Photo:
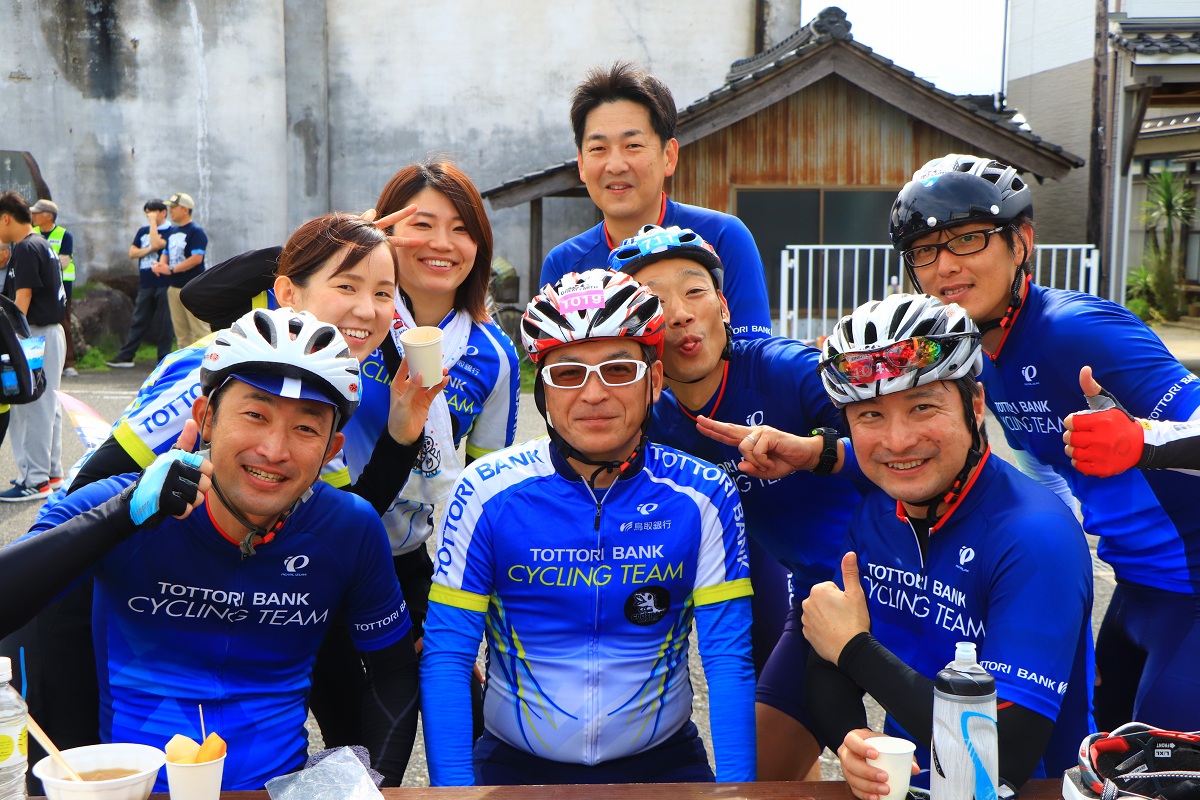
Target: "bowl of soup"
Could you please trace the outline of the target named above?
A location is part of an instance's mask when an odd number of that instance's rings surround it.
[[[33,774],[42,781],[45,793],[49,800],[146,800],[166,759],[164,750],[146,745],[125,743],[108,743],[63,750],[63,757],[85,781],[79,782],[68,779],[60,765],[48,755],[33,766]]]

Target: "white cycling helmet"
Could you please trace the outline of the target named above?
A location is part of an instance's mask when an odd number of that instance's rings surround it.
[[[532,361],[538,364],[549,350],[569,343],[604,338],[629,338],[651,347],[661,358],[665,332],[665,319],[658,297],[628,274],[602,269],[593,269],[578,273],[567,273],[557,283],[543,286],[542,291],[529,302],[522,320],[522,342]]]
[[[819,367],[821,379],[832,402],[840,408],[850,403],[895,393],[937,381],[953,381],[965,376],[978,377],[983,365],[979,330],[958,304],[945,304],[929,295],[897,294],[880,301],[869,301],[841,319],[825,342]]]
[[[242,316],[229,328],[219,332],[205,354],[200,378],[203,393],[208,396],[232,377],[281,397],[317,400],[332,405],[337,412],[336,429],[340,429],[355,411],[360,401],[360,366],[335,326],[320,321],[310,313],[289,308],[257,309]]]

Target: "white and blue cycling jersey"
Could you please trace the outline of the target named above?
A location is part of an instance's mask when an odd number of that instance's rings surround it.
[[[518,358],[513,345],[501,328],[491,321],[472,324],[465,353],[449,370],[449,383],[443,392],[451,417],[455,448],[465,443],[466,456],[474,458],[511,445],[515,439],[520,381]],[[363,399],[350,424],[345,428],[346,440],[340,455],[332,464],[329,470],[345,469],[343,473],[325,479],[337,485],[348,485],[367,463],[380,434],[386,427],[389,410],[390,378],[381,350],[377,349],[362,364]],[[396,555],[414,550],[432,536],[434,505],[398,498],[382,517]],[[437,476],[443,468],[443,456],[428,437],[412,470],[412,479]],[[448,325],[456,312],[452,312],[441,324]]]
[[[975,642],[981,663],[995,678],[999,701],[1013,702],[1056,722],[1054,730],[1034,777],[1053,777],[1075,764],[1079,742],[1093,730],[1090,708],[1094,677],[1091,626],[1092,576],[1088,547],[1073,513],[1053,493],[988,452],[959,501],[930,531],[925,557],[902,506],[879,489],[866,496],[854,515],[845,549],[855,552],[870,616],[870,634],[910,668],[931,679],[953,658],[957,641]],[[929,747],[918,747],[917,758],[923,769],[929,766]],[[889,734],[913,739],[889,718],[886,729]]]
[[[724,268],[723,293],[727,300],[735,337],[748,339],[771,336],[772,327],[763,262],[754,238],[743,222],[734,216],[713,210],[674,202],[664,194],[659,218],[655,223],[661,227],[675,226],[693,230],[712,245]],[[621,242],[611,240],[604,221],[594,227],[556,246],[546,257],[540,276],[540,286],[556,282],[568,272],[582,272],[594,268],[607,269],[609,253]]]
[[[471,464],[462,474],[440,522],[421,670],[424,725],[431,778],[435,785],[472,783],[470,707],[465,682],[485,628],[489,654],[484,720],[487,730],[512,747],[548,760],[589,766],[645,751],[666,740],[691,719],[692,693],[688,667],[688,637],[695,617],[711,694],[718,781],[754,779],[753,677],[749,638],[749,573],[742,511],[734,485],[720,468],[668,447],[650,444],[632,468],[596,499],[545,437],[494,453]]]
[[[305,726],[312,665],[332,619],[345,616],[356,648],[370,653],[400,641],[412,626],[391,561],[388,543],[377,514],[362,498],[318,484],[309,498],[300,503],[273,540],[259,545],[255,557],[243,559],[237,542],[227,537],[202,507],[183,520],[168,518],[154,528],[138,531],[117,546],[94,567],[93,635],[100,682],[102,740],[142,743],[161,748],[177,732],[201,739],[197,705],[202,704],[207,731],[218,731],[228,744],[222,789],[261,789],[267,780],[302,767],[309,743]],[[38,521],[30,536],[50,529],[110,499],[137,478],[134,474],[97,481],[64,498]],[[165,774],[160,775],[154,791],[166,792]]]
[[[790,339],[776,337],[752,340],[736,340],[722,383],[708,404],[692,413],[683,409],[669,389],[664,390],[653,410],[650,438],[722,466],[737,486],[745,512],[748,534],[772,556],[792,571],[794,589],[802,600],[814,584],[832,579],[837,572],[842,553],[840,547],[853,509],[861,497],[854,485],[840,475],[820,476],[801,470],[777,481],[750,477],[736,468],[742,458],[736,446],[720,443],[696,431],[696,413],[719,421],[748,426],[766,425],[805,437],[818,427],[839,428],[838,412],[830,402],[817,373],[818,350]]]
[[[1195,513],[1195,499],[1200,489],[1199,476],[1176,471],[1143,471],[1132,469],[1111,478],[1089,477],[1073,469],[1063,447],[1064,418],[1088,407],[1078,381],[1081,366],[1092,365],[1094,377],[1137,418],[1186,421],[1200,410],[1200,380],[1174,358],[1155,334],[1124,308],[1091,295],[1031,285],[1011,329],[994,356],[985,360],[983,377],[987,402],[1013,448],[1025,452],[1063,478],[1081,505],[1085,531],[1099,536],[1098,555],[1112,567],[1118,580],[1167,591],[1195,595],[1200,588],[1200,515]]]

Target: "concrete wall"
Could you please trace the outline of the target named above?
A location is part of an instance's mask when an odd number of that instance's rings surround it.
[[[372,206],[380,188],[399,166],[437,153],[451,156],[482,187],[574,157],[567,115],[570,91],[589,67],[624,57],[642,63],[668,82],[681,108],[721,85],[731,61],[752,54],[755,0],[694,0],[684,15],[675,4],[619,0],[570,4],[528,0],[451,0],[434,6],[383,0],[349,3],[294,0],[60,0],[54,1],[0,0],[6,46],[0,49],[0,149],[31,150],[63,211],[60,221],[77,234],[80,267],[85,274],[132,269],[127,250],[146,199],[184,190],[197,199],[196,220],[209,231],[211,263],[249,248],[279,242],[301,221],[330,209],[359,210]],[[497,251],[526,273],[528,211],[526,207],[493,213]],[[593,223],[594,209],[582,199],[547,206],[545,248]]]

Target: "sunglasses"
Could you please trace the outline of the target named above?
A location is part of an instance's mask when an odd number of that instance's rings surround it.
[[[917,337],[897,342],[877,350],[841,353],[822,361],[819,366],[819,370],[832,370],[846,383],[862,385],[876,381],[894,378],[916,370],[936,365],[953,351],[956,344],[964,337],[979,339],[978,333],[941,336]]]
[[[577,389],[583,387],[590,375],[594,372],[603,384],[609,387],[617,387],[629,385],[643,379],[648,366],[644,361],[632,359],[614,359],[595,365],[588,365],[570,362],[553,364],[542,367],[541,374],[547,385],[562,389]]]

